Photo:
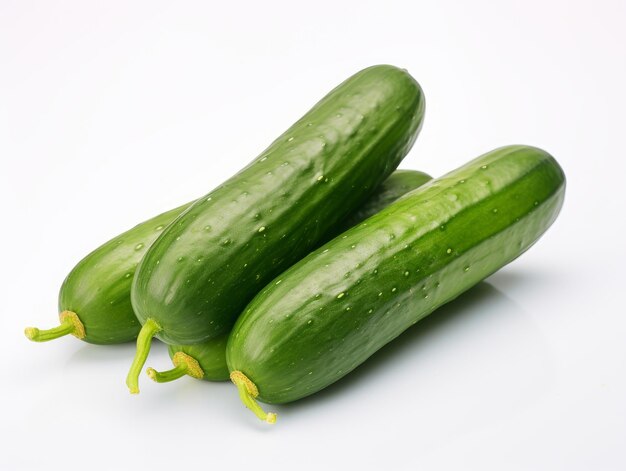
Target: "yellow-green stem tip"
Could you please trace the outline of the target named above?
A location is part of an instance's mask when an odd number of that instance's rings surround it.
[[[146,373],[153,381],[157,381],[156,380],[157,373],[155,369],[151,367],[148,367],[146,371]]]
[[[34,327],[28,327],[24,329],[24,333],[26,337],[30,340],[32,340],[38,335],[39,331],[39,329]]]

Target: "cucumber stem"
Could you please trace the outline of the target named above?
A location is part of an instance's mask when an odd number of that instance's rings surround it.
[[[138,382],[140,373],[146,360],[150,350],[152,338],[162,329],[157,322],[150,318],[145,322],[140,331],[137,340],[137,346],[136,353],[127,376],[126,382],[131,394],[139,394],[139,389]]]
[[[148,368],[146,372],[150,378],[159,383],[172,381],[180,378],[185,375],[188,375],[194,378],[200,379],[204,376],[204,372],[200,366],[199,362],[194,358],[187,354],[181,351],[177,351],[172,358],[175,367],[169,370],[161,372],[157,371],[153,368]]]
[[[258,389],[255,384],[240,371],[233,371],[230,375],[230,379],[237,387],[239,394],[241,400],[247,408],[251,410],[259,419],[271,424],[276,422],[276,413],[266,413],[261,407],[255,399],[258,395]]]
[[[158,383],[163,383],[172,381],[180,378],[186,375],[188,369],[187,365],[183,363],[176,366],[172,369],[161,372],[157,371],[153,368],[149,368],[145,371],[151,379]]]
[[[33,341],[38,342],[43,342],[59,338],[72,333],[75,329],[72,323],[68,321],[69,322],[62,323],[58,326],[50,329],[42,330],[35,327],[27,327],[24,331],[27,338]]]
[[[59,315],[60,325],[50,329],[41,330],[35,327],[27,327],[24,331],[27,338],[36,342],[43,342],[55,339],[71,334],[80,339],[85,338],[85,329],[77,314],[71,311],[62,311]]]

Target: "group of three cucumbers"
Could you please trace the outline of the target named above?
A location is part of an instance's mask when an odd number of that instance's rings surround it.
[[[414,143],[424,118],[424,97],[419,84],[404,70],[385,65],[366,68],[335,88],[240,172],[203,197],[136,226],[92,252],[73,269],[62,285],[59,300],[60,326],[49,330],[25,329],[31,340],[46,341],[69,333],[90,343],[111,344],[137,339],[137,351],[126,380],[131,393],[138,393],[138,380],[154,336],[168,344],[175,368],[160,373],[149,367],[148,374],[157,381],[168,381],[185,375],[210,380],[233,380],[245,405],[264,421],[275,422],[275,414],[265,413],[256,402],[285,403],[310,395],[343,377],[403,331],[520,255],[544,233],[557,216],[564,198],[565,177],[557,162],[543,150],[526,146],[510,146],[494,150],[435,180],[418,171],[394,171]]]

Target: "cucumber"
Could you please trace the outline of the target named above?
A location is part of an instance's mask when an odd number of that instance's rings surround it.
[[[168,382],[179,378],[185,375],[209,381],[223,381],[229,379],[229,372],[226,362],[225,351],[228,333],[192,346],[170,345],[168,350],[175,367],[163,372],[159,372],[152,368],[147,368],[147,374],[157,382]],[[403,195],[421,186],[432,178],[428,175],[422,172],[410,170],[397,170],[379,186],[374,194],[357,211],[353,213],[333,232],[336,235],[375,214]]]
[[[52,340],[70,334],[88,343],[105,345],[127,342],[136,339],[141,326],[134,313],[131,305],[130,292],[134,272],[146,250],[156,239],[167,225],[192,204],[190,203],[161,214],[138,225],[100,246],[80,261],[71,271],[62,284],[59,295],[59,311],[60,325],[51,329],[41,330],[35,327],[26,327],[25,334],[30,340],[41,342]]]
[[[343,219],[362,204],[393,171],[412,146],[421,126],[424,108],[423,94],[417,82],[405,71],[392,66],[383,65],[368,68],[356,74],[333,90],[244,169],[216,189],[198,200],[163,232],[147,251],[138,268],[131,291],[132,306],[143,326],[137,340],[137,351],[127,377],[127,384],[132,394],[138,392],[138,377],[149,351],[151,338],[156,336],[167,344],[197,344],[228,332],[245,306],[266,283],[309,252]]]
[[[547,152],[527,146],[509,146],[492,151],[406,195],[377,214],[316,250],[275,279],[254,298],[235,325],[227,346],[227,364],[242,399],[261,419],[273,422],[276,416],[262,412],[255,399],[268,403],[287,403],[315,393],[343,377],[383,346],[443,304],[453,299],[523,253],[545,232],[558,215],[564,199],[565,177],[557,162]]]

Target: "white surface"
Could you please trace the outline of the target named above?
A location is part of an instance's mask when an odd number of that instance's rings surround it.
[[[0,469],[274,469],[342,469],[626,470],[626,313],[624,307],[625,160],[626,6],[622,1],[426,2],[251,2],[247,5],[224,2],[37,2],[4,0],[0,5],[0,200],[2,204],[1,332],[2,383],[0,387]],[[565,169],[569,184],[564,209],[554,226],[532,250],[473,291],[415,327],[338,384],[301,403],[275,408],[280,420],[273,428],[259,422],[240,404],[234,386],[186,380],[159,386],[142,377],[142,394],[131,398],[123,384],[133,346],[101,348],[69,338],[46,344],[30,344],[21,333],[26,325],[52,326],[56,319],[56,295],[63,277],[86,252],[135,223],[202,194],[238,170],[336,84],[363,67],[382,62],[405,67],[422,83],[428,101],[423,133],[401,167],[422,169],[437,176],[490,149],[513,142],[537,145],[553,153]],[[162,344],[153,350],[149,365],[170,365]]]

